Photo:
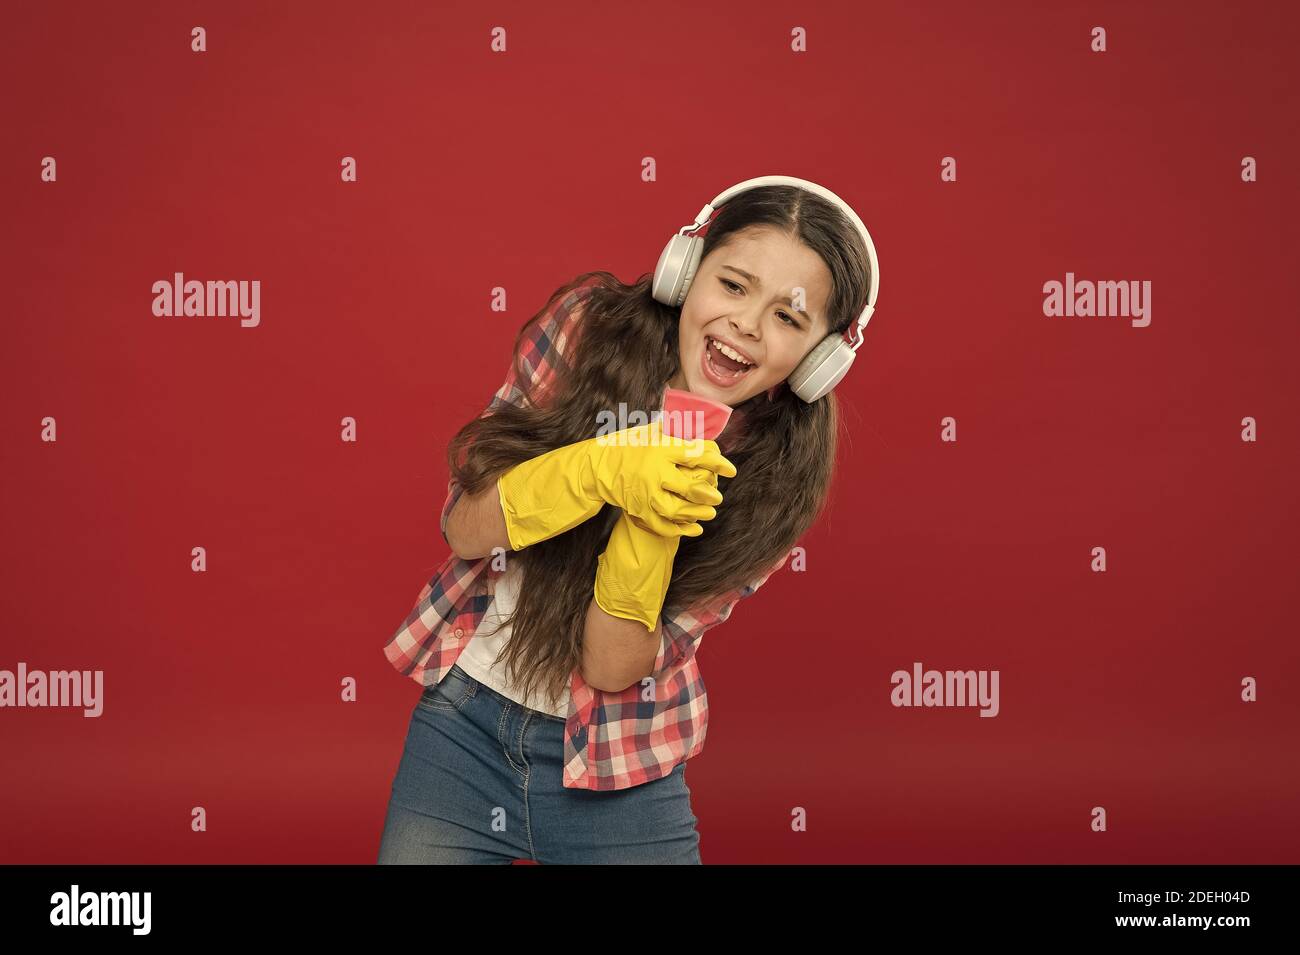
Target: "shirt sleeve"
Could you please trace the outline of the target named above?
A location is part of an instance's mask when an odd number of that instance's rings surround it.
[[[560,364],[577,337],[577,324],[581,316],[582,306],[599,283],[595,280],[588,280],[560,297],[548,313],[531,326],[518,345],[503,382],[479,418],[487,417],[507,403],[520,408],[525,406],[526,390],[520,382],[526,381],[534,396],[542,394],[553,381]],[[452,474],[440,518],[440,531],[450,549],[447,533],[448,520],[464,489]]]
[[[788,561],[788,551],[777,563],[759,577],[739,590],[697,605],[689,610],[662,618],[662,632],[660,649],[651,675],[657,681],[668,670],[694,654],[704,633],[713,627],[727,620],[738,603],[753,594],[778,570]]]

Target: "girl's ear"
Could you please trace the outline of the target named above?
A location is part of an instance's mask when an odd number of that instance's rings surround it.
[[[784,382],[780,382],[770,387],[767,391],[767,398],[768,402],[773,401],[778,388],[780,388]]]

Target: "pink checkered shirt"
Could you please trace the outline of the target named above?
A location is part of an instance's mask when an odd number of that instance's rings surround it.
[[[666,776],[678,763],[699,753],[705,741],[708,717],[707,696],[696,654],[705,631],[727,620],[738,601],[753,594],[787,560],[786,556],[754,583],[663,618],[663,636],[652,674],[656,685],[652,700],[642,700],[643,685],[638,681],[619,693],[598,690],[586,685],[576,667],[570,678],[570,696],[564,736],[564,787],[595,790],[621,790]],[[502,571],[492,568],[491,555],[473,561],[451,554],[421,590],[414,607],[383,650],[395,668],[425,687],[440,683],[474,635],[489,606]],[[597,282],[590,280],[561,297],[521,343],[522,365],[535,391],[552,379],[556,359],[574,338],[583,303]],[[514,362],[484,415],[504,402],[523,405]],[[452,478],[440,519],[445,541],[448,518],[464,487]]]

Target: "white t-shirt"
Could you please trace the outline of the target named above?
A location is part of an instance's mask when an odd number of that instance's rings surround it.
[[[487,609],[475,634],[457,657],[457,664],[479,682],[486,684],[503,695],[527,707],[566,719],[570,692],[567,685],[556,707],[550,707],[548,696],[540,690],[527,700],[507,676],[505,660],[494,666],[497,655],[508,639],[512,630],[510,625],[496,629],[515,607],[522,571],[520,561],[508,560],[506,570],[497,581],[492,602]]]

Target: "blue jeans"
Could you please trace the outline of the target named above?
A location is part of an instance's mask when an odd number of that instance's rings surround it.
[[[508,863],[517,858],[548,864],[601,863],[700,863],[699,839],[682,761],[665,777],[622,790],[597,791],[562,787],[563,719],[522,706],[454,665],[440,684],[425,689],[412,714],[404,750],[394,781],[379,851],[378,864]]]

